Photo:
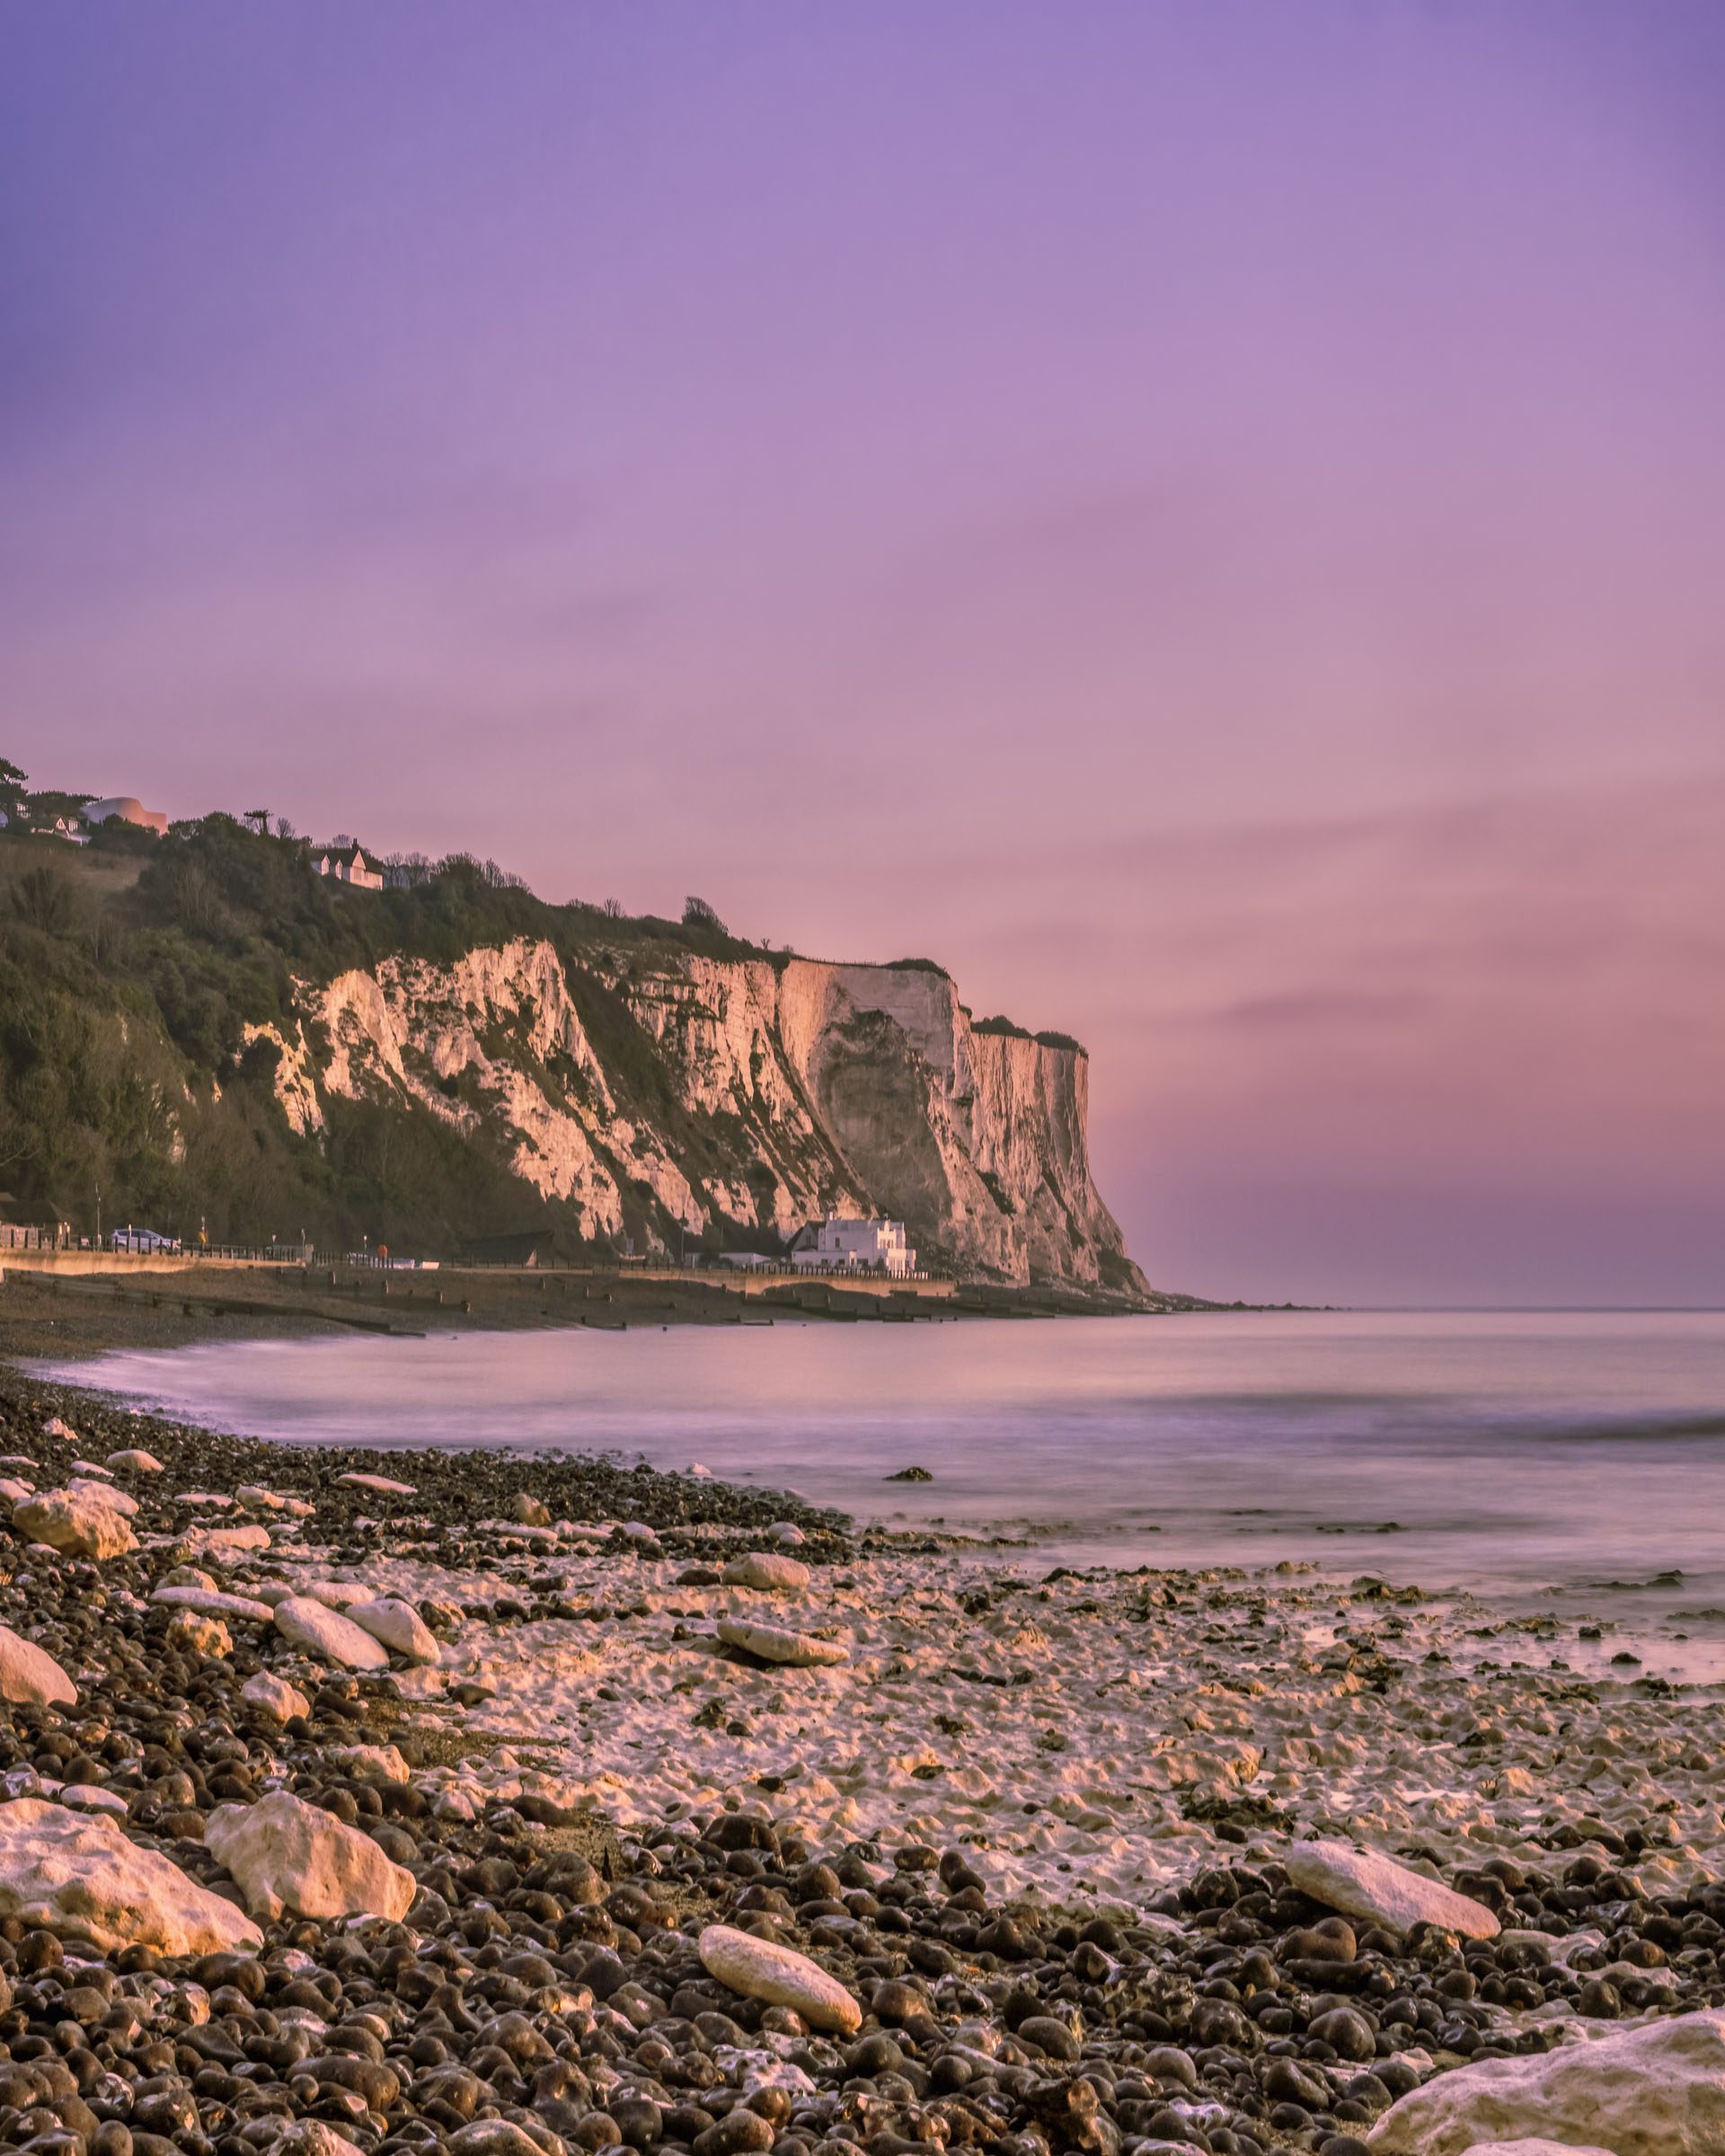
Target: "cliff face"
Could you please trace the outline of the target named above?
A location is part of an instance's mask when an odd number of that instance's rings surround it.
[[[275,1099],[296,1133],[319,1140],[335,1101],[363,1101],[429,1117],[491,1156],[580,1237],[622,1234],[674,1248],[680,1229],[765,1248],[830,1207],[903,1217],[925,1261],[972,1277],[1141,1292],[1145,1286],[1092,1183],[1086,1147],[1088,1058],[1075,1047],[974,1028],[949,976],[931,968],[840,966],[809,960],[583,953],[579,964],[546,941],[521,939],[441,965],[394,958],[296,991],[295,1023],[248,1029],[276,1049]]]

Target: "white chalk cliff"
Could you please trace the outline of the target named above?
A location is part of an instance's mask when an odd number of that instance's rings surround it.
[[[520,940],[442,965],[398,958],[298,988],[295,1025],[247,1029],[279,1047],[275,1097],[295,1131],[319,1139],[337,1101],[393,1102],[430,1117],[491,1154],[579,1235],[675,1241],[678,1225],[765,1248],[830,1207],[904,1218],[927,1261],[977,1277],[1138,1292],[1144,1284],[1092,1179],[1086,1144],[1088,1058],[1075,1044],[975,1027],[949,976],[929,965],[846,966],[787,957],[708,958],[680,950],[562,955],[549,940]]]

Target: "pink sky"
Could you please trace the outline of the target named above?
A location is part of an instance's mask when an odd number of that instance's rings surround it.
[[[1278,4],[546,6],[24,7],[4,1],[11,57],[0,93],[0,749],[47,778],[192,811],[263,801],[319,835],[495,854],[544,891],[668,911],[699,890],[740,931],[831,956],[937,955],[976,1007],[1075,1031],[1092,1047],[1098,1173],[1153,1278],[1218,1294],[1379,1301],[1717,1301],[1725,1295],[1725,18],[1710,4]]]

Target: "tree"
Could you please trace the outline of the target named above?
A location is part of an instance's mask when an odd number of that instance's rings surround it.
[[[685,926],[706,930],[722,935],[728,934],[725,925],[712,906],[705,900],[696,896],[688,896],[685,900],[682,920]]]
[[[270,819],[270,812],[265,808],[255,808],[243,813],[243,821],[254,825],[260,835],[269,836]]]
[[[70,925],[75,909],[74,893],[65,876],[45,864],[31,869],[13,887],[12,904],[18,919],[47,934],[59,934]]]

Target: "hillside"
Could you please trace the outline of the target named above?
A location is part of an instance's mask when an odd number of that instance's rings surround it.
[[[810,960],[734,940],[709,915],[677,923],[545,902],[467,857],[416,867],[399,888],[352,890],[317,875],[306,846],[214,816],[159,840],[109,826],[82,852],[47,839],[0,836],[0,1183],[14,1209],[50,1205],[82,1233],[128,1220],[225,1243],[309,1237],[324,1248],[385,1241],[397,1252],[449,1256],[476,1238],[544,1231],[556,1251],[780,1249],[786,1236],[829,1206],[904,1217],[926,1264],[983,1279],[1050,1282],[1136,1297],[1145,1285],[1092,1180],[1086,1147],[1088,1060],[1075,1041],[972,1019],[947,973],[925,960],[868,967]]]

